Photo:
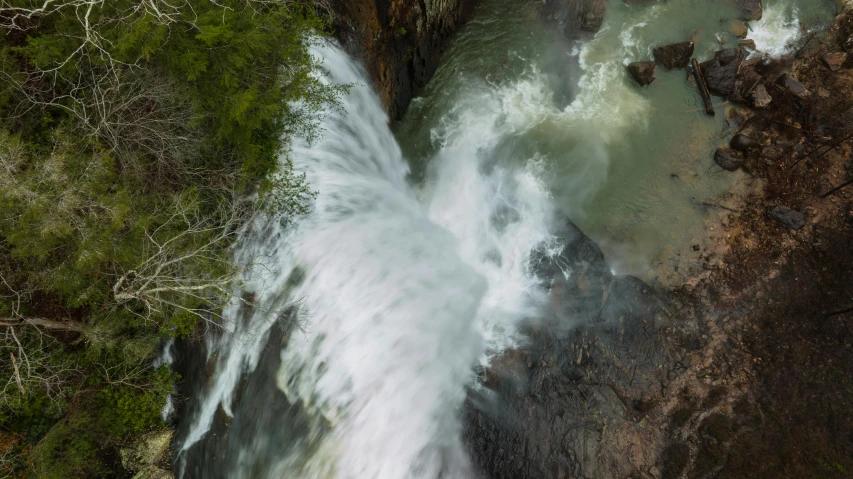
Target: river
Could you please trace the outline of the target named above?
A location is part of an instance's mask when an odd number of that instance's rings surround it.
[[[727,28],[734,11],[705,0],[673,0],[634,8],[612,1],[601,32],[572,44],[534,20],[525,1],[489,0],[455,39],[432,82],[393,130],[360,66],[332,43],[316,47],[314,53],[325,61],[326,81],[353,85],[338,111],[330,111],[323,121],[324,135],[313,145],[297,140],[290,158],[319,194],[310,214],[290,224],[270,217],[248,227],[234,258],[246,267],[242,288],[225,312],[227,333],[209,335],[204,354],[183,361],[189,390],[175,443],[177,476],[187,478],[459,478],[476,476],[461,440],[459,414],[468,388],[477,387],[476,365],[487,365],[491,355],[525,341],[515,326],[536,317],[548,300],[548,288],[530,271],[531,254],[556,254],[562,247],[554,218],[564,211],[603,247],[614,270],[664,284],[679,279],[660,271],[688,270],[695,260],[692,245],[702,243],[711,225],[701,202],[715,202],[750,179],[744,174],[724,173],[714,166],[710,155],[727,134],[725,114],[705,117],[698,94],[685,80],[684,70],[658,71],[658,79],[649,88],[639,89],[625,73],[627,62],[649,59],[652,46],[694,38],[698,58],[737,41]],[[803,34],[800,24],[816,26],[829,18],[832,0],[767,0],[764,21],[753,22],[751,34],[760,48],[778,55],[794,48]]]

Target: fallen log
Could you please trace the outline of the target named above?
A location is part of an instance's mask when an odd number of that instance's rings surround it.
[[[714,107],[711,98],[710,92],[705,81],[704,76],[697,60],[694,57],[691,62],[695,79],[697,83],[697,87],[703,99],[706,113],[712,116],[715,115]]]

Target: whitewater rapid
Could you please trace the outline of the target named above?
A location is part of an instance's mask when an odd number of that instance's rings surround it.
[[[323,138],[314,144],[297,141],[289,158],[319,194],[307,216],[287,225],[272,217],[260,221],[247,231],[235,258],[240,264],[251,265],[243,279],[243,288],[224,313],[230,332],[210,339],[209,350],[218,354],[212,382],[202,394],[192,428],[180,447],[184,454],[208,433],[218,408],[233,416],[232,399],[241,377],[255,368],[272,327],[280,322],[284,310],[301,321],[282,350],[276,385],[291,403],[297,404],[312,417],[311,445],[292,457],[274,458],[268,468],[267,477],[405,478],[470,477],[470,467],[462,445],[458,415],[478,362],[487,362],[488,356],[516,343],[516,322],[535,314],[546,293],[528,268],[530,253],[539,247],[557,252],[559,246],[548,230],[554,211],[535,169],[508,172],[488,163],[489,151],[501,136],[498,118],[444,140],[446,144],[435,163],[434,178],[419,192],[407,182],[408,167],[389,128],[388,120],[362,69],[339,48],[328,43],[313,50],[327,72],[324,81],[352,85],[339,110],[330,110],[323,121]],[[285,424],[259,424],[256,441],[263,442],[264,427],[289,427]],[[238,464],[226,476],[250,477]],[[252,440],[241,453],[252,455]]]

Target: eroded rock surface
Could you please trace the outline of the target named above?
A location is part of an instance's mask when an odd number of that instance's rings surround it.
[[[333,0],[332,7],[336,15],[334,26],[338,38],[347,50],[356,57],[362,59],[382,102],[392,119],[397,119],[405,113],[409,103],[433,76],[450,38],[471,16],[477,0],[422,0],[414,1],[392,0]]]
[[[653,50],[653,54],[656,61],[662,65],[668,70],[676,68],[684,68],[689,64],[694,51],[694,42],[688,41],[658,47]]]
[[[550,313],[542,322],[530,324],[527,333],[530,341],[527,347],[508,351],[495,360],[487,373],[486,390],[471,393],[466,411],[467,429],[465,434],[474,463],[490,478],[628,477],[642,463],[653,464],[657,434],[644,420],[645,414],[657,404],[671,364],[657,328],[669,320],[664,302],[650,287],[634,277],[613,275],[600,249],[569,220],[565,220],[565,227],[560,235],[567,244],[559,255],[552,257],[542,254],[532,262],[536,273],[551,289]]]

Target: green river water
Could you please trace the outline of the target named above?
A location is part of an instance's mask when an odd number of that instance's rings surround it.
[[[625,71],[628,62],[650,60],[653,47],[693,39],[696,45],[694,56],[701,61],[720,49],[738,45],[729,23],[739,15],[732,7],[706,0],[673,0],[629,7],[618,0],[611,1],[600,32],[571,43],[538,20],[529,2],[522,0],[488,0],[481,5],[471,23],[453,40],[436,75],[394,130],[410,164],[415,183],[428,183],[431,161],[448,143],[469,142],[489,156],[487,165],[533,170],[562,209],[602,246],[610,261],[619,272],[635,274],[646,280],[675,284],[699,261],[692,245],[706,246],[720,212],[701,204],[730,202],[729,195],[753,187],[752,181],[744,172],[728,173],[713,164],[712,152],[732,134],[726,123],[725,109],[733,106],[716,97],[717,115],[711,118],[703,113],[701,99],[684,70],[667,71],[658,65],[657,80],[645,89],[637,86]],[[763,20],[749,23],[749,35],[762,51],[778,55],[792,50],[806,38],[808,29],[830,22],[835,10],[834,0],[765,0]]]

